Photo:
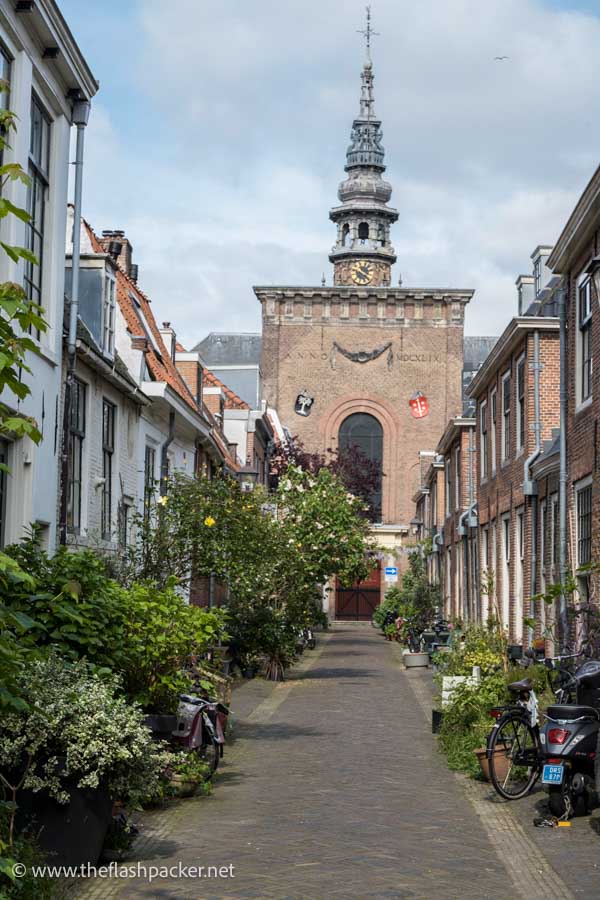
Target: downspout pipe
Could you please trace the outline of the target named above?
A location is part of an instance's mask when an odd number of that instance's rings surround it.
[[[167,439],[164,442],[161,447],[161,474],[160,478],[161,494],[166,493],[166,485],[168,478],[168,450],[175,437],[175,412],[170,410],[169,417],[169,427]]]
[[[84,148],[84,133],[88,122],[91,105],[89,101],[79,100],[74,103],[73,108],[72,122],[76,125],[76,146],[74,196],[74,217],[72,246],[72,279],[68,334],[68,364],[70,373],[74,370],[75,364],[77,324],[79,301],[80,249],[80,227],[82,211],[82,191]]]
[[[477,502],[473,501],[459,517],[458,528],[458,535],[463,538],[463,611],[465,622],[468,618],[468,591],[469,581],[468,574],[469,570],[468,561],[468,528],[467,519],[470,519],[476,513],[477,507]]]
[[[566,440],[568,405],[567,360],[567,287],[563,285],[559,293],[560,353],[560,407],[559,472],[559,574],[561,588],[559,602],[559,639],[560,653],[565,652],[568,641],[568,630],[567,599],[565,591],[565,586],[567,575],[567,482],[568,478],[567,463],[567,445]]]
[[[91,105],[89,100],[77,100],[73,103],[72,114],[72,122],[76,127],[76,152],[75,163],[72,250],[72,278],[67,339],[67,372],[65,386],[63,417],[63,434],[61,464],[61,494],[59,539],[61,544],[66,544],[67,536],[68,480],[68,448],[71,399],[76,360],[76,343],[79,297],[80,253],[80,236],[82,209],[82,193],[85,128],[88,122]]]
[[[542,445],[541,438],[540,383],[540,373],[542,367],[540,361],[540,332],[536,330],[533,335],[534,341],[532,370],[534,375],[534,419],[533,423],[534,441],[534,449],[525,461],[524,466],[523,494],[530,497],[531,531],[530,580],[529,586],[530,594],[529,617],[535,619],[535,601],[532,599],[536,592],[537,556],[537,503],[538,485],[531,475],[531,467],[540,454]],[[529,625],[528,630],[528,646],[531,647],[534,639],[534,629]]]

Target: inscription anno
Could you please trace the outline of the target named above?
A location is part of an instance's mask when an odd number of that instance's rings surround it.
[[[393,354],[396,361],[404,363],[423,363],[442,362],[441,354],[435,353],[405,353],[397,352]],[[308,351],[293,351],[285,356],[283,360],[330,360],[330,353],[324,351],[320,352]]]

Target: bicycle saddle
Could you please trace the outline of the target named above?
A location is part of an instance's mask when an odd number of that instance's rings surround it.
[[[557,705],[549,706],[546,712],[547,717],[552,720],[568,720],[570,721],[581,718],[594,718],[600,721],[600,712],[593,707],[580,705],[568,705]]]
[[[527,678],[514,682],[508,685],[508,690],[514,693],[522,693],[531,691],[533,687],[532,681]]]

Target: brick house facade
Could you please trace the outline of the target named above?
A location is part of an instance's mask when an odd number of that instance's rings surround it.
[[[484,620],[489,612],[499,617],[514,643],[521,643],[524,636],[523,618],[530,615],[529,598],[536,588],[534,559],[536,555],[531,526],[537,531],[538,487],[531,474],[531,465],[536,458],[535,409],[534,398],[536,373],[534,366],[536,340],[539,348],[540,447],[537,456],[541,454],[543,442],[551,439],[553,430],[559,425],[559,324],[557,318],[526,316],[512,319],[492,352],[473,380],[469,392],[477,405],[477,458],[476,462],[479,535],[479,564],[483,582],[490,586],[489,596],[482,590],[481,612]]]
[[[566,369],[567,375],[567,421],[566,438],[568,469],[567,496],[567,533],[569,562],[573,570],[600,559],[600,491],[598,487],[598,426],[600,415],[600,366],[593,364],[600,359],[599,292],[600,209],[600,166],[583,192],[561,234],[549,259],[549,264],[556,275],[562,277],[566,295],[567,335]],[[598,580],[579,577],[580,598],[585,599],[592,587],[597,591]]]
[[[442,523],[441,538],[439,542],[441,562],[441,584],[444,601],[444,613],[447,618],[469,620],[477,617],[477,596],[476,531],[472,526],[475,516],[475,419],[457,416],[450,420],[437,447],[438,457],[443,464],[444,502],[439,516]]]

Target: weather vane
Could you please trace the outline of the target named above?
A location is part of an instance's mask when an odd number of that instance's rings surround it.
[[[357,32],[365,37],[366,41],[367,59],[371,59],[370,53],[371,41],[371,36],[377,36],[380,34],[374,31],[371,26],[371,5],[366,5],[366,28],[361,30],[357,30]]]

